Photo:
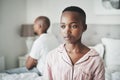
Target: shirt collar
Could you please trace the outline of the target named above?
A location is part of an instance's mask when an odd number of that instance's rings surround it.
[[[89,59],[89,57],[94,57],[100,55],[92,48],[91,47],[90,51],[87,52],[82,58],[78,60],[75,64],[76,65],[85,61]],[[62,43],[58,49],[58,52],[62,53],[61,54],[62,59],[67,63],[71,65],[72,65],[72,63],[67,53],[64,45],[66,44],[64,43],[63,45]]]

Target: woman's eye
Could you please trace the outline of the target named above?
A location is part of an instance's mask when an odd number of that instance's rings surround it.
[[[61,25],[61,28],[64,29],[65,27],[65,25]]]
[[[74,29],[78,27],[77,25],[73,25],[73,26],[70,27]]]

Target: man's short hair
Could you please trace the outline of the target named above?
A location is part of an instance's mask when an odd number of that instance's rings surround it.
[[[34,23],[35,22],[39,20],[43,20],[44,22],[47,26],[48,28],[50,25],[50,21],[48,17],[44,16],[39,16],[35,19]]]

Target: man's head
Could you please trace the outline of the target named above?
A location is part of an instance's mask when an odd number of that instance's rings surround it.
[[[84,11],[80,8],[75,6],[71,6],[69,7],[68,7],[63,10],[60,22],[61,26],[61,31],[65,40],[70,43],[74,43],[78,41],[81,41],[82,34],[86,29],[87,28],[86,21],[86,15]]]
[[[50,25],[50,21],[48,17],[44,16],[40,16],[36,18],[34,22],[34,32],[39,35],[43,33],[46,33]]]

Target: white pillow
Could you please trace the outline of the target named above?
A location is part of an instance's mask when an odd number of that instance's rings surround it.
[[[111,65],[111,66],[105,68],[108,70],[112,73],[119,71],[120,73],[120,65],[116,66]]]
[[[94,46],[90,46],[90,48],[92,48],[96,50],[99,54],[102,59],[104,56],[104,45],[100,43],[101,44],[98,44]]]
[[[105,67],[105,80],[116,80],[116,78],[120,77],[120,65],[118,66],[112,66],[112,65],[108,67]],[[118,74],[119,72],[119,76]]]
[[[102,43],[104,44],[105,48],[105,62],[107,67],[111,66],[115,66],[120,65],[120,40],[118,39],[104,38],[102,38]]]
[[[120,80],[120,72],[116,71],[118,72],[115,72],[111,74],[112,76],[112,80]]]
[[[105,80],[111,80],[111,70],[110,70],[106,68],[105,69]]]

